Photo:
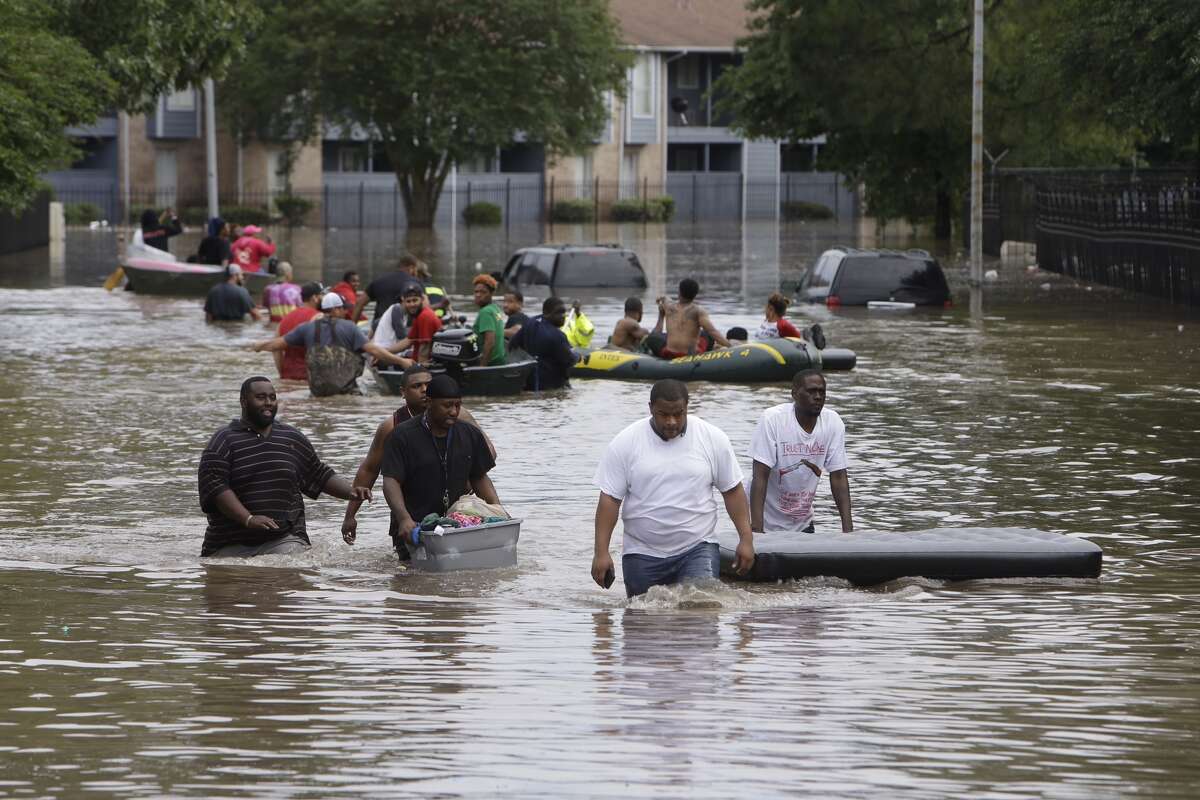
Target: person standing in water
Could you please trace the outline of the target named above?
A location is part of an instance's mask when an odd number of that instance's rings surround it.
[[[818,370],[804,370],[793,376],[792,402],[774,406],[763,413],[753,434],[750,447],[753,469],[750,497],[751,526],[754,531],[775,530],[814,533],[813,502],[822,472],[828,472],[831,492],[839,512],[843,532],[853,532],[853,526],[845,444],[845,426],[838,413],[825,407],[827,385],[825,377]]]

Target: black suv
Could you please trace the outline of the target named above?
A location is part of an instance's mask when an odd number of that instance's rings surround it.
[[[943,306],[949,303],[950,293],[945,276],[937,260],[924,250],[909,250],[905,251],[836,247],[824,252],[802,278],[797,287],[796,293],[799,300],[832,306],[845,305],[864,305],[872,301],[890,301]]]
[[[614,245],[573,245],[544,244],[518,250],[509,260],[502,274],[502,281],[510,286],[546,285],[552,288],[644,288],[648,286],[644,271],[635,253],[631,250]]]

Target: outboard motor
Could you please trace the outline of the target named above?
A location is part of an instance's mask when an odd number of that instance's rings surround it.
[[[463,371],[465,367],[478,364],[481,354],[478,344],[478,337],[471,328],[459,328],[440,331],[434,335],[431,347],[431,356],[434,363],[434,372],[443,371],[462,386],[464,382],[464,375]]]

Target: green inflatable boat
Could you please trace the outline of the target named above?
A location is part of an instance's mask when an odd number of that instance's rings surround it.
[[[821,351],[802,339],[782,338],[768,342],[758,341],[717,349],[701,354],[665,359],[646,354],[614,349],[575,350],[579,359],[570,372],[570,377],[633,380],[655,380],[671,378],[687,381],[703,381],[745,383],[790,381],[797,372],[811,368],[827,371],[854,369],[857,354],[845,348],[827,348]]]

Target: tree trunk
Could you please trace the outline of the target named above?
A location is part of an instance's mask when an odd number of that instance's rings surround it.
[[[444,155],[431,160],[424,168],[410,171],[397,171],[397,178],[405,208],[408,228],[433,229],[438,205],[451,162]]]
[[[949,192],[944,188],[939,187],[936,192],[936,204],[934,230],[934,235],[937,240],[949,240],[952,234],[951,205],[951,198]]]

